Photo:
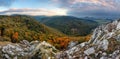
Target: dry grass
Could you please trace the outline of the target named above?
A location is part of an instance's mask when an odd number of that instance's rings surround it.
[[[11,42],[5,41],[0,41],[0,46],[4,46],[8,44],[13,44]]]

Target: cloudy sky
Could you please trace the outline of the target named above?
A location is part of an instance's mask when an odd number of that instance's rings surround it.
[[[19,14],[34,15],[44,15],[48,16],[61,15],[66,15],[80,17],[98,17],[113,18],[119,18],[120,16],[120,0],[0,0],[0,15],[4,15]]]

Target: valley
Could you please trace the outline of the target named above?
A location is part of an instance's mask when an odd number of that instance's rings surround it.
[[[97,22],[96,21],[81,19],[69,16],[58,16],[43,18],[39,20],[33,17],[22,15],[13,15],[9,16],[0,16],[0,46],[2,51],[0,53],[4,53],[0,55],[2,59],[4,57],[9,59],[10,58],[27,58],[25,59],[32,58],[38,59],[40,58],[44,59],[51,58],[51,56],[59,56],[59,58],[61,58],[60,56],[56,54],[58,52],[68,50],[80,44],[85,44],[82,42],[89,42],[91,41],[94,34],[91,34],[94,29],[94,28],[99,26]],[[75,28],[76,27],[78,31],[74,32],[70,31],[69,29]],[[51,53],[53,53],[54,54],[50,56],[46,56]],[[38,53],[38,51],[43,55],[37,56],[40,55],[36,53]],[[13,55],[17,53],[20,55]],[[53,57],[53,59],[56,58],[58,57]],[[20,51],[24,53],[22,53],[18,52]],[[69,59],[68,57],[63,57]],[[52,51],[50,50],[48,49],[52,49]],[[49,54],[46,54],[47,52]],[[62,55],[64,55],[63,52]],[[46,49],[46,53],[45,51]],[[45,54],[43,54],[44,52]],[[66,30],[68,31],[65,31]],[[43,48],[40,48],[41,47]],[[11,50],[12,49],[14,50]],[[31,55],[28,55],[29,54]],[[22,57],[19,57],[20,56]]]

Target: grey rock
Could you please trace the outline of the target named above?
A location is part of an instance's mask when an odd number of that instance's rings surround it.
[[[13,59],[18,59],[16,55]]]
[[[104,53],[101,54],[104,56],[106,56],[108,54],[104,52]]]
[[[94,47],[92,47],[84,51],[85,54],[88,55],[95,53],[95,51]]]
[[[10,56],[6,54],[4,55],[6,59],[12,59],[9,57]]]
[[[26,45],[30,46],[30,43],[26,40],[22,40],[24,41],[20,41],[20,43]]]
[[[75,46],[78,42],[76,41],[71,41],[68,46],[68,50],[69,49]]]

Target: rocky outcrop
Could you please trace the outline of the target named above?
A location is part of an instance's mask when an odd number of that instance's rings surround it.
[[[10,43],[4,46],[3,45],[0,49],[1,49],[0,53],[1,51],[0,56],[0,58],[2,58],[5,59],[3,58],[8,59],[16,59],[21,58],[19,59],[25,58],[25,59],[29,58],[29,53],[31,50],[31,46],[30,46],[26,45],[29,44],[30,45],[30,44],[28,41],[24,40],[20,42],[28,42],[27,44],[25,43],[26,44],[18,43]]]
[[[55,47],[44,41],[44,42],[35,41],[29,42],[25,40],[24,40],[19,43],[13,44],[15,43],[8,44],[4,46],[0,47],[0,59],[48,59],[53,58],[54,59],[55,53],[56,55],[57,49]]]
[[[54,56],[56,55],[57,49],[55,47],[44,41],[40,43],[39,43],[31,53],[30,55],[32,56],[32,59],[55,59]]]
[[[91,38],[88,42],[84,42],[75,46],[74,47],[63,52],[58,53],[56,58],[59,59],[120,59],[120,22],[119,20],[115,20],[117,21],[114,21],[108,24],[104,25],[102,25],[98,27],[95,29]]]

